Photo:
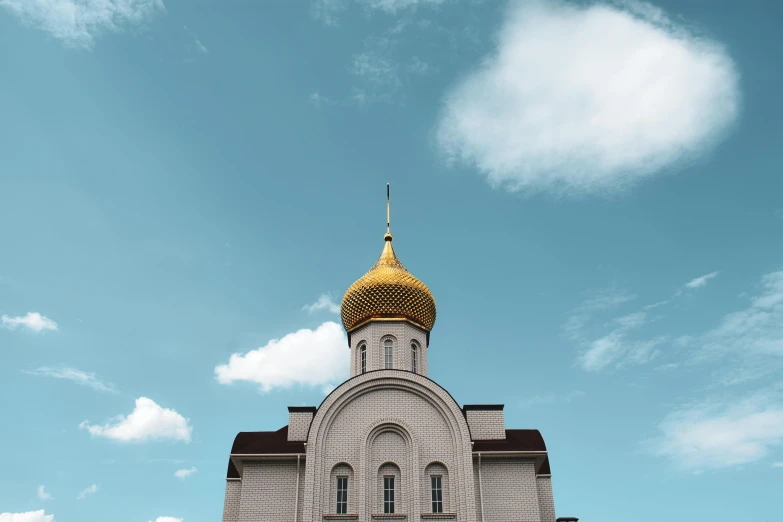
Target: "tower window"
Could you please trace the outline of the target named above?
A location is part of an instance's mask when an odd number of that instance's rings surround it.
[[[366,371],[366,365],[367,361],[366,352],[366,347],[367,346],[363,345],[360,348],[360,361],[361,373],[365,373]]]
[[[384,513],[390,514],[394,513],[395,494],[394,485],[394,476],[384,476]]]
[[[337,477],[337,503],[336,514],[347,514],[347,499],[348,481],[348,477]]]
[[[384,351],[385,365],[385,369],[393,369],[393,344],[392,340],[388,339],[384,343]]]
[[[442,480],[442,476],[431,476],[431,487],[432,509],[432,513],[443,513],[443,503]]]
[[[417,347],[415,344],[411,344],[411,352],[412,370],[414,373],[418,373],[417,368]]]

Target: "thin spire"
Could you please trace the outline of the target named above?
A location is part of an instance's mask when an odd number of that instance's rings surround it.
[[[390,183],[387,183],[387,234],[390,234]]]

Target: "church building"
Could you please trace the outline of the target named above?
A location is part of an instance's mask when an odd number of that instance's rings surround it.
[[[502,404],[459,404],[449,392],[428,377],[428,355],[437,304],[427,286],[405,269],[394,252],[388,221],[383,250],[376,264],[347,290],[341,304],[341,316],[350,351],[350,378],[335,388],[317,407],[289,407],[289,423],[276,431],[240,432],[232,443],[228,469],[222,522],[410,521],[519,522],[556,522],[548,451],[538,429],[506,429]]]

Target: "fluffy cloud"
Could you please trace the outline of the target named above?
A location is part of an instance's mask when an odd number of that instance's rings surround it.
[[[98,379],[94,373],[89,373],[75,368],[65,367],[51,368],[53,367],[40,367],[38,369],[24,372],[32,375],[36,375],[68,380],[93,389],[99,391],[113,393],[118,393],[112,384],[103,382]]]
[[[177,470],[174,474],[174,476],[183,480],[197,473],[197,467],[193,467],[189,469],[183,469]]]
[[[783,444],[783,408],[778,392],[773,391],[758,394],[740,401],[710,401],[690,405],[669,415],[660,425],[661,437],[651,442],[656,454],[670,458],[679,467],[697,473],[712,469],[728,468],[761,460],[769,454],[772,448]]]
[[[3,315],[0,318],[0,326],[10,329],[16,329],[20,327],[24,327],[37,332],[44,330],[57,330],[58,326],[57,323],[37,312],[29,312],[24,316],[11,317],[7,315]]]
[[[720,273],[716,271],[711,273],[698,277],[686,283],[685,287],[691,289],[700,288],[707,285],[708,281],[716,277]]]
[[[155,521],[156,522],[183,522],[184,518],[178,518],[166,516],[162,516],[164,517],[157,517]],[[153,521],[148,521],[151,522]]]
[[[585,6],[554,2],[513,2],[497,39],[498,49],[449,93],[437,129],[437,142],[449,161],[475,165],[492,184],[513,191],[547,191],[568,195],[619,190],[705,153],[723,137],[740,111],[739,76],[731,59],[720,45],[671,22],[663,13],[648,4],[625,3],[626,8],[592,3]]]
[[[51,494],[50,493],[45,491],[45,486],[43,485],[39,485],[37,491],[37,495],[40,500],[50,500],[53,498]]]
[[[271,340],[264,346],[244,354],[233,354],[227,364],[215,367],[216,379],[223,384],[230,384],[237,381],[247,381],[259,384],[262,390],[266,392],[277,387],[288,387],[294,384],[303,384],[313,386],[324,386],[343,379],[349,364],[349,352],[345,336],[341,326],[333,322],[325,322],[315,330],[303,329],[280,338]]]
[[[93,436],[102,437],[123,442],[139,442],[156,439],[167,439],[189,443],[191,441],[192,427],[187,419],[172,409],[163,408],[147,397],[140,397],[135,402],[135,408],[129,416],[119,415],[110,423],[103,425],[91,425],[85,420],[78,427],[86,430]]]
[[[46,515],[44,510],[35,511],[20,513],[0,513],[0,522],[54,522],[54,515]]]
[[[84,499],[89,496],[94,494],[98,491],[98,487],[96,484],[92,484],[80,492],[81,493],[77,496],[77,500],[81,500]]]
[[[0,0],[0,5],[18,16],[27,24],[48,32],[70,47],[92,48],[97,37],[106,32],[117,32],[127,27],[137,25],[156,14],[165,10],[163,0]]]
[[[322,294],[317,301],[309,305],[305,305],[302,309],[311,313],[322,310],[326,310],[332,313],[336,314],[340,314],[340,306],[336,304],[331,296],[327,294]]]
[[[336,25],[338,14],[346,9],[353,3],[360,5],[368,11],[377,11],[392,15],[407,9],[414,9],[419,6],[437,6],[445,0],[357,0],[354,2],[351,0],[315,0],[312,11],[315,17],[320,19],[328,25]]]

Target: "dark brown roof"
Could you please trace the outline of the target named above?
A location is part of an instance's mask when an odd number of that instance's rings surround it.
[[[479,440],[473,441],[473,451],[478,452],[531,451],[546,451],[546,446],[539,430],[529,429],[506,429],[506,440]],[[546,456],[536,474],[551,474],[548,456]]]
[[[232,460],[230,459],[229,459],[227,475],[227,479],[236,479],[240,478],[240,477],[239,473]]]
[[[231,454],[283,454],[305,453],[305,447],[303,442],[287,442],[288,426],[284,427],[276,431],[247,432],[240,432],[236,437],[232,447]],[[543,438],[538,430],[527,429],[506,430],[506,440],[475,440],[473,446],[473,451],[488,452],[501,451],[547,451]],[[233,463],[229,460],[227,478],[239,478],[239,474]],[[548,457],[546,457],[537,474],[551,474]]]
[[[546,451],[546,447],[543,438],[538,430],[530,429],[506,429],[506,440],[475,440],[473,446],[473,451],[489,452],[496,451]]]
[[[276,431],[246,432],[240,432],[236,437],[232,447],[231,454],[254,454],[305,453],[305,447],[303,442],[287,442],[288,426],[284,427]]]

